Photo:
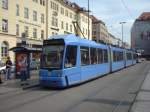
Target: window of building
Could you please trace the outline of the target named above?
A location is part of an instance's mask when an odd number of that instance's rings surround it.
[[[83,27],[83,29],[83,35],[85,32]]]
[[[44,14],[41,14],[41,23],[44,23]]]
[[[72,18],[72,13],[70,11],[70,18]]]
[[[41,39],[44,39],[44,30],[41,30]]]
[[[66,50],[65,61],[65,68],[75,67],[74,66],[76,65],[77,51],[77,46],[68,45]]]
[[[70,25],[70,32],[72,32],[72,25]]]
[[[33,11],[33,21],[37,21],[37,11]]]
[[[43,0],[43,6],[45,6],[45,0]]]
[[[77,15],[75,13],[74,18],[76,21],[77,19]]]
[[[35,27],[33,30],[33,38],[37,38],[37,29]]]
[[[82,47],[81,45],[80,49],[81,57],[80,55],[81,59],[81,65],[84,66],[85,65],[89,65],[90,64],[89,53],[89,47]]]
[[[68,16],[68,10],[65,10],[65,16],[69,17]]]
[[[19,6],[20,5],[16,4],[16,16],[19,16],[20,15],[19,10]]]
[[[28,26],[26,26],[24,27],[25,37],[28,37],[28,32],[29,30]]]
[[[2,0],[2,8],[4,9],[8,9],[8,0]]]
[[[64,22],[62,20],[61,25],[61,29],[64,29]]]
[[[38,3],[38,0],[34,0],[32,1]]]
[[[52,19],[52,26],[57,27],[58,27],[58,19],[57,18],[53,16]]]
[[[51,1],[51,9],[58,11],[59,9],[59,8],[58,4],[55,3]]]
[[[98,62],[99,64],[103,63],[103,50],[102,49],[98,49]]]
[[[40,0],[40,4],[43,5],[43,0]]]
[[[46,6],[45,5],[45,0],[40,0],[40,5]]]
[[[27,18],[28,20],[29,16],[29,9],[25,7],[24,10],[24,18]]]
[[[4,58],[8,56],[9,56],[9,51],[8,53],[9,47],[8,42],[6,42],[4,41],[1,46],[1,56]]]
[[[68,32],[68,23],[66,23],[66,29]]]
[[[97,64],[97,49],[95,48],[90,48],[90,56],[91,64]]]
[[[2,31],[4,32],[8,32],[8,20],[4,19],[2,19]]]
[[[54,5],[54,4],[51,0],[51,9],[53,9]]]
[[[59,11],[59,7],[57,3],[56,6],[56,10]]]
[[[64,8],[61,7],[61,14],[64,15]]]
[[[93,35],[96,35],[96,31],[93,31]]]
[[[19,26],[20,25],[16,24],[16,35],[19,36]]]

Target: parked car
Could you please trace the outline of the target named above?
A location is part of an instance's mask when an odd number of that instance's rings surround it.
[[[6,66],[1,66],[0,69],[0,74],[5,74],[6,72]],[[13,63],[11,70],[12,73],[14,73],[15,69],[15,65]]]
[[[6,66],[1,66],[0,69],[0,74],[5,74],[6,72]]]

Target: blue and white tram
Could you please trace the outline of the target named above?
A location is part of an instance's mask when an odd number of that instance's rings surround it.
[[[137,55],[135,51],[133,51],[133,64],[136,64],[137,60]]]
[[[112,72],[113,71],[119,70],[125,67],[125,63],[124,56],[125,49],[122,48],[112,47],[111,48],[112,60],[111,58],[112,62],[112,66],[111,64],[112,68]]]
[[[41,65],[39,75],[40,86],[55,87],[65,87],[79,83],[101,76],[110,72],[115,71],[124,67],[125,65],[123,53],[126,50],[120,48],[112,47],[102,44],[94,43],[96,42],[85,39],[82,39],[72,34],[68,34],[70,35],[61,35],[53,36],[43,42],[43,49],[41,59]]]
[[[126,49],[125,54],[126,54],[125,57],[126,63],[126,67],[127,67],[133,64],[133,51],[128,49]]]

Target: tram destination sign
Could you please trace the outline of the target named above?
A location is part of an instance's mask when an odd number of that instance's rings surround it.
[[[44,40],[43,45],[64,45],[64,40],[62,39],[55,39],[51,40]]]

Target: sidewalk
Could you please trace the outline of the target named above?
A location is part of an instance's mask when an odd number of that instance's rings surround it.
[[[139,92],[133,105],[131,109],[131,112],[150,112],[150,70],[146,77],[142,86]]]
[[[19,79],[16,79],[12,78],[12,79],[7,81],[3,81],[2,85],[1,83],[0,86],[0,94],[6,93],[7,92],[14,91],[22,89],[30,88],[36,86],[40,85],[39,84],[38,77],[38,70],[33,70],[32,72],[31,70],[30,76],[31,76],[29,80],[28,81],[29,85],[25,86],[21,86],[20,83],[21,83]],[[12,74],[13,76],[15,75],[13,74]]]

